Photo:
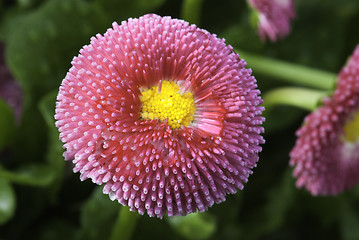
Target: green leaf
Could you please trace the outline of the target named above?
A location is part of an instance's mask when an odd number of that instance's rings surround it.
[[[258,36],[256,31],[248,24],[248,25],[239,24],[235,24],[235,25],[229,27],[224,30],[220,35],[225,38],[227,43],[232,45],[234,47],[240,49],[244,47],[245,46],[246,51],[257,51],[262,49],[263,48],[263,44],[260,40]],[[240,53],[240,57],[242,57],[241,55]]]
[[[101,0],[96,0],[93,2],[93,6],[100,9],[105,12],[108,19],[108,24],[111,24],[114,20],[118,21],[125,20],[130,17],[138,17],[144,14],[153,12],[157,8],[161,6],[166,0],[154,0],[150,1],[146,0],[109,0],[105,1]]]
[[[43,165],[37,164],[33,164],[21,168],[18,170],[13,172],[5,169],[0,166],[0,178],[2,178],[10,182],[16,183],[18,184],[32,186],[45,187],[51,184],[53,181],[55,177],[55,173],[53,169],[53,168]]]
[[[0,224],[4,224],[5,223],[10,219],[11,219],[14,214],[16,204],[16,200],[14,191],[12,187],[9,182],[4,179],[0,178]]]
[[[274,232],[280,228],[285,222],[288,216],[289,210],[293,204],[295,199],[295,187],[294,180],[291,174],[292,170],[289,168],[287,168],[283,175],[281,180],[273,187],[267,192],[267,198],[264,203],[258,208],[253,209],[249,218],[244,221],[244,225],[243,227],[245,236],[249,239],[260,239],[260,237]]]
[[[49,139],[47,148],[46,159],[48,163],[54,170],[56,175],[55,180],[51,189],[53,193],[54,199],[61,185],[64,167],[65,167],[65,162],[63,156],[62,157],[63,150],[61,141],[59,139],[59,134],[58,130],[55,125],[55,121],[54,117],[55,111],[55,105],[57,93],[57,89],[47,94],[40,100],[39,105],[39,109],[47,125],[48,129],[48,135]]]
[[[171,218],[167,218],[170,224],[174,229],[177,232],[187,239],[193,240],[208,239],[216,230],[216,223],[214,217],[207,212],[203,213],[195,213],[184,216],[175,217]]]
[[[59,139],[59,132],[55,125],[55,121],[54,117],[55,113],[55,105],[57,93],[57,90],[54,90],[44,96],[40,101],[38,106],[41,113],[46,123],[48,131],[49,142],[48,143],[48,148],[46,158],[49,165],[53,167],[57,170],[58,174],[62,174],[62,171],[64,167],[65,163],[64,159],[62,155],[63,152],[62,143]]]
[[[249,5],[249,4],[248,2],[248,6],[250,10],[250,14],[248,15],[250,15],[249,20],[250,24],[255,31],[257,31],[258,27],[259,19],[259,15],[258,11]]]
[[[18,6],[21,8],[27,9],[28,8],[33,7],[33,6],[38,4],[44,0],[17,0]]]
[[[265,129],[266,134],[271,134],[287,128],[298,121],[305,114],[303,110],[290,106],[276,106],[269,111],[265,111],[264,114],[266,120],[263,126]]]
[[[343,200],[341,207],[340,225],[341,237],[342,240],[354,240],[359,239],[359,227],[358,229],[359,224],[359,220],[358,209],[354,209],[354,208],[349,201],[347,201]]]
[[[104,14],[92,7],[88,2],[81,0],[52,0],[46,2],[34,11],[15,19],[16,23],[16,27],[11,28],[7,37],[7,61],[13,73],[24,89],[27,97],[37,99],[49,91],[58,87],[70,66],[71,59],[75,56],[83,45],[89,43],[91,36],[100,31],[105,29],[103,18]]]
[[[169,226],[169,222],[164,220],[156,217],[150,217],[146,214],[142,215],[144,216],[139,217],[136,224],[137,228],[135,230],[133,234],[133,239],[163,239],[163,236],[170,236],[170,240],[183,240],[183,237],[181,235],[177,234],[173,228]]]
[[[113,224],[113,228],[111,234],[110,240],[116,240],[121,239],[126,240],[130,240],[136,228],[137,220],[138,219],[140,215],[136,212],[131,212],[128,206],[121,206],[116,222]]]
[[[266,232],[271,232],[279,228],[284,223],[288,210],[292,204],[294,200],[295,187],[294,180],[292,176],[292,168],[287,168],[282,177],[281,183],[270,191],[268,195],[268,201],[264,211],[265,211],[267,219],[268,220],[264,226]]]
[[[97,187],[94,191],[90,198],[85,202],[82,208],[80,218],[82,228],[81,229],[81,239],[91,240],[104,239],[109,239],[113,224],[115,222],[120,206],[120,205],[117,201],[115,202],[111,201],[108,196],[102,193],[102,187]]]
[[[56,130],[56,134],[53,135],[58,135],[58,132],[55,126],[55,121],[54,117],[55,111],[55,106],[57,94],[58,91],[57,90],[53,90],[47,94],[40,100],[39,104],[39,108],[42,115],[49,128],[52,130]]]
[[[15,121],[13,112],[11,108],[1,99],[0,100],[0,146],[0,150],[4,148],[7,144],[8,145],[13,138],[14,131],[15,129]]]
[[[42,240],[50,240],[48,239],[55,240],[64,240],[62,239],[70,240],[74,240],[78,239],[78,234],[76,226],[75,226],[69,222],[61,219],[55,219],[54,220],[50,220],[50,221],[45,223],[45,225],[41,230],[37,239]]]

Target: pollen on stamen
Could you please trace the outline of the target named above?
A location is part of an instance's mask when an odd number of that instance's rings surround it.
[[[344,141],[346,141],[351,143],[355,143],[359,141],[359,111],[358,111],[353,114],[353,115],[347,122],[343,127],[344,133],[344,137],[343,135]]]
[[[160,121],[165,121],[166,119],[168,125],[173,129],[177,129],[182,126],[188,126],[192,123],[194,114],[196,109],[194,101],[193,94],[189,92],[185,92],[182,96],[179,92],[180,88],[174,81],[160,81],[158,85],[142,91],[141,93],[142,95],[140,99],[142,103],[141,114],[142,119],[148,119],[152,120],[157,119]]]

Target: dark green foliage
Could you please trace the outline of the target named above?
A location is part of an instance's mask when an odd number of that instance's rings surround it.
[[[16,199],[14,191],[10,183],[6,180],[2,178],[0,178],[0,224],[3,224],[13,217],[15,209],[16,203]]]
[[[6,55],[7,65],[24,90],[24,111],[21,123],[16,126],[12,110],[0,98],[0,239],[56,239],[82,240],[109,239],[120,205],[102,194],[102,189],[89,181],[80,182],[78,174],[72,174],[72,163],[66,163],[61,155],[63,151],[53,115],[58,88],[71,65],[71,60],[85,44],[89,44],[91,35],[105,32],[114,21],[120,22],[130,17],[138,17],[147,13],[155,13],[180,17],[181,0],[48,0],[20,0],[16,1],[0,1],[0,39],[6,43]],[[272,110],[267,115],[265,143],[257,167],[243,190],[232,196],[227,196],[227,202],[214,206],[206,213],[171,219],[158,219],[145,216],[139,218],[132,239],[266,239],[337,239],[350,240],[359,239],[359,187],[335,197],[313,197],[303,190],[298,190],[291,175],[292,170],[288,165],[290,151],[294,144],[296,131],[307,112],[291,107],[282,106]],[[359,2],[355,0],[327,0],[297,1],[297,15],[291,34],[286,38],[275,43],[262,43],[252,25],[250,13],[245,1],[231,0],[220,3],[216,0],[204,0],[200,27],[225,38],[227,43],[246,51],[336,73],[344,64],[348,56],[359,42]],[[269,90],[289,84],[265,76],[254,74],[263,93]]]
[[[0,122],[0,130],[1,128],[0,135],[0,151],[4,149],[10,143],[13,138],[15,130],[15,121],[14,114],[10,106],[8,106],[1,98],[0,101],[0,117],[1,115]]]

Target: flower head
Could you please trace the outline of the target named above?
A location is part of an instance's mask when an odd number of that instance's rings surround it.
[[[144,214],[161,217],[165,214],[170,216],[183,215],[197,211],[204,211],[215,203],[224,202],[226,194],[233,193],[242,188],[256,164],[263,140],[261,134],[264,130],[260,126],[264,120],[260,115],[263,110],[255,79],[251,74],[251,70],[245,68],[246,63],[221,39],[184,21],[151,14],[135,19],[130,19],[119,25],[115,23],[103,36],[99,34],[92,38],[90,45],[84,46],[79,55],[73,59],[71,68],[63,81],[57,98],[56,115],[56,124],[60,132],[60,138],[65,144],[65,159],[74,161],[74,172],[80,172],[82,181],[90,177],[94,183],[105,184],[104,192],[109,194],[111,199],[117,199],[121,204],[129,206],[131,210]]]
[[[297,132],[298,139],[290,155],[291,157],[290,164],[295,166],[294,175],[297,179],[297,187],[303,186],[314,195],[334,195],[352,187],[359,182],[359,74],[359,45],[355,50],[348,63],[341,71],[338,77],[338,84],[333,96],[324,100],[323,106],[319,108],[306,117],[304,124]]]
[[[248,0],[249,3],[254,9],[257,13],[258,17],[258,32],[260,37],[263,42],[268,38],[274,42],[279,38],[283,38],[288,35],[291,29],[290,21],[295,17],[294,0]]]
[[[5,62],[5,45],[2,43],[0,43],[0,98],[4,100],[13,110],[17,121],[20,121],[22,110],[22,91],[20,87],[13,77]]]

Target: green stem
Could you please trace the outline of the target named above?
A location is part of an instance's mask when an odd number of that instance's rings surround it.
[[[261,74],[275,78],[281,80],[292,83],[299,84],[305,86],[328,90],[334,89],[336,82],[336,74],[307,67],[286,62],[269,58],[264,57],[246,52],[241,50],[236,50],[240,55],[248,64],[253,70],[254,74]]]
[[[278,105],[289,105],[294,106],[305,109],[311,111],[315,110],[320,104],[323,98],[329,94],[325,91],[314,90],[302,88],[292,87],[283,87],[285,88],[280,88],[272,90],[263,95],[263,100],[265,108],[270,111],[273,106]]]
[[[201,12],[203,0],[183,0],[181,12],[181,18],[193,24],[199,25],[200,23],[201,16]]]
[[[135,228],[137,219],[138,219],[139,215],[130,211],[129,211],[128,207],[121,206],[119,212],[118,217],[113,227],[111,235],[110,240],[130,240],[133,232]]]

